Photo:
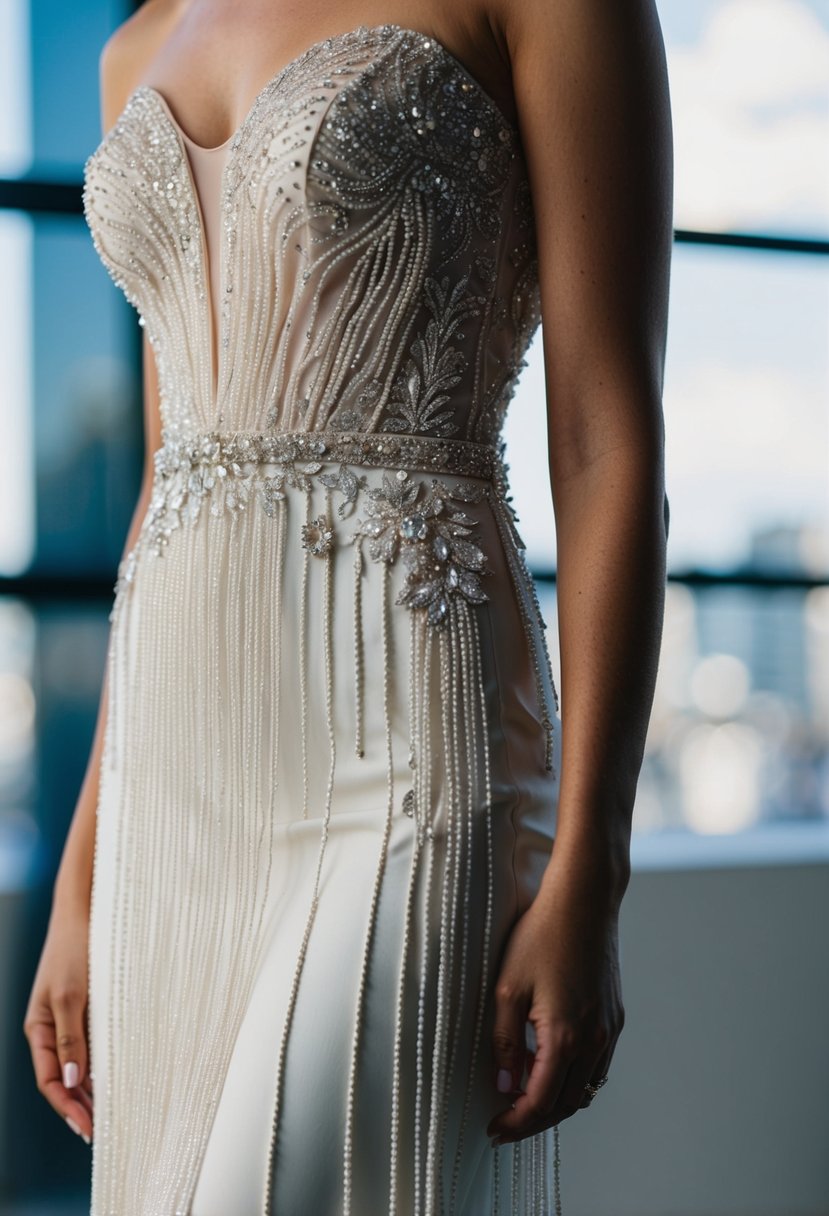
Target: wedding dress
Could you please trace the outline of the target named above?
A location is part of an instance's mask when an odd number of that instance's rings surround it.
[[[458,60],[431,36],[390,24],[360,27],[314,44],[272,76],[226,144],[202,149],[181,130],[160,91],[140,84],[84,167],[84,211],[98,255],[144,325],[158,368],[164,440],[155,455],[153,496],[136,543],[120,563],[110,618],[108,717],[100,780],[90,930],[90,1054],[94,1093],[92,1216],[439,1216],[549,1213],[558,1202],[558,1128],[494,1149],[484,1129],[510,1100],[496,1091],[492,1049],[493,989],[510,929],[535,896],[553,844],[559,783],[560,719],[541,613],[509,494],[501,426],[540,316],[532,202],[517,129]]]

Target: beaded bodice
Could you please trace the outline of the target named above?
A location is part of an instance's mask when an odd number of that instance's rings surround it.
[[[219,248],[208,252],[203,208],[183,134],[160,91],[140,84],[84,167],[84,211],[97,251],[145,326],[158,365],[162,420],[168,439],[185,441],[198,433],[338,431],[468,440],[494,445],[539,316],[532,205],[519,133],[465,68],[435,38],[392,24],[358,28],[316,43],[278,71],[262,89],[228,144],[221,171]],[[211,308],[211,278],[219,298]]]

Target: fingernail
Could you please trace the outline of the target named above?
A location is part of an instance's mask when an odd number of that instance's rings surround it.
[[[512,1086],[511,1073],[507,1068],[502,1068],[498,1070],[497,1079],[497,1088],[499,1092],[509,1092]]]
[[[91,1144],[91,1140],[74,1121],[71,1117],[65,1115],[65,1120],[71,1130],[81,1137],[88,1145]]]
[[[78,1084],[79,1076],[79,1070],[77,1062],[68,1062],[63,1064],[63,1083],[66,1088],[73,1088]]]

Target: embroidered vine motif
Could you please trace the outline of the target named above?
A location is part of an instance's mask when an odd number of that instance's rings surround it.
[[[506,304],[520,266],[504,260],[505,249],[532,241],[531,198],[518,132],[457,61],[431,37],[391,25],[366,28],[317,44],[272,77],[231,141],[216,200],[222,217],[220,308],[212,334],[200,202],[180,134],[155,89],[140,85],[84,168],[84,213],[103,263],[136,309],[156,352],[167,424],[190,430],[334,429],[367,433],[418,433],[495,442],[498,433],[481,413],[511,359],[510,338],[513,310],[493,307],[497,296]],[[452,284],[462,270],[470,270],[479,305],[478,313],[440,281],[448,273]],[[428,322],[428,298],[442,295],[453,338]],[[260,271],[238,292],[239,274],[253,256]],[[451,320],[452,305],[470,307],[468,324]],[[411,330],[413,308],[425,312],[420,334]],[[366,307],[355,308],[351,290],[360,284]],[[429,359],[439,362],[438,381],[430,377]]]
[[[253,494],[257,494],[263,510],[270,518],[275,515],[278,502],[286,498],[286,486],[307,492],[312,489],[315,477],[323,486],[340,491],[343,499],[337,510],[341,518],[355,505],[360,488],[366,485],[366,475],[358,475],[343,462],[335,472],[322,472],[324,464],[312,456],[326,452],[326,444],[306,436],[304,443],[282,442],[278,456],[275,452],[270,460],[279,466],[272,475],[263,476],[255,466],[262,457],[255,440],[244,437],[228,442],[217,435],[209,434],[194,442],[164,442],[155,454],[156,479],[144,526],[152,549],[159,554],[168,542],[169,535],[184,520],[194,521],[200,514],[205,500],[210,499],[209,511],[212,515],[235,514],[247,508]]]
[[[482,586],[480,575],[493,572],[486,566],[486,556],[479,546],[467,539],[477,522],[465,512],[452,506],[452,501],[477,502],[486,494],[486,487],[459,483],[453,488],[433,477],[426,493],[424,481],[411,479],[406,470],[400,469],[394,481],[384,472],[381,486],[369,489],[366,498],[366,520],[358,519],[354,538],[365,535],[369,541],[369,554],[373,561],[393,562],[399,554],[406,571],[404,585],[395,602],[416,609],[426,608],[429,625],[442,626],[448,617],[450,596],[461,595],[472,603],[481,603],[489,598]]]
[[[448,276],[439,283],[433,278],[428,278],[423,286],[427,306],[432,314],[423,336],[415,339],[410,357],[395,379],[388,407],[398,412],[384,419],[382,431],[451,435],[459,429],[452,409],[442,409],[451,399],[450,390],[460,382],[467,360],[461,351],[448,343],[464,319],[480,314],[480,299],[465,295],[468,274],[457,281],[450,292]]]
[[[286,497],[285,485],[306,491],[312,487],[314,476],[326,487],[338,490],[343,494],[343,500],[338,507],[338,513],[342,518],[356,501],[359,489],[365,482],[365,476],[358,477],[346,464],[342,463],[336,473],[322,473],[323,464],[316,461],[299,466],[295,457],[284,458],[284,467],[271,476],[258,478],[264,509],[269,516],[274,516],[276,509],[275,503]]]

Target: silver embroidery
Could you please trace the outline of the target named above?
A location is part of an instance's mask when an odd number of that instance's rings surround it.
[[[218,380],[214,396],[200,208],[181,139],[155,90],[140,86],[84,168],[84,211],[98,251],[112,276],[141,314],[159,365],[163,422],[173,430],[339,429],[369,433],[398,430],[496,442],[501,419],[535,321],[528,313],[525,326],[505,304],[525,266],[504,256],[504,250],[531,245],[534,235],[528,184],[517,131],[458,61],[433,38],[390,24],[356,30],[316,44],[277,73],[259,95],[231,142],[222,176]],[[458,305],[465,270],[475,278],[468,286],[465,344],[446,347],[441,372],[449,389],[430,384],[424,367],[441,335],[439,320],[418,338],[422,315],[441,289]],[[257,259],[257,274],[244,270],[253,246],[272,249],[274,256]],[[451,390],[464,409],[434,402]],[[244,372],[237,354],[240,342],[245,344]],[[363,304],[353,307],[357,283]]]
[[[392,562],[400,555],[406,571],[404,586],[395,603],[426,610],[430,625],[443,625],[447,620],[450,596],[460,595],[472,603],[481,603],[488,599],[479,579],[482,574],[490,573],[483,550],[468,538],[477,521],[452,505],[453,501],[477,502],[485,495],[485,487],[461,484],[451,487],[433,478],[427,491],[423,481],[404,477],[393,480],[384,473],[381,486],[368,489],[365,520],[359,520],[354,536],[367,536],[371,560]]]
[[[492,240],[498,235],[500,202],[515,154],[516,133],[491,104],[481,106],[481,90],[434,38],[410,35],[393,41],[390,56],[370,66],[340,92],[322,125],[311,168],[322,195],[332,194],[349,211],[396,201],[401,206],[403,196],[419,195],[435,212],[448,260],[466,248],[475,232]]]
[[[342,518],[363,500],[367,519],[357,519],[352,539],[368,536],[371,559],[391,562],[399,553],[406,569],[406,582],[397,603],[427,610],[431,625],[445,622],[450,595],[459,594],[473,604],[487,599],[479,577],[489,572],[483,550],[468,538],[477,522],[453,504],[480,501],[486,494],[486,485],[458,481],[453,487],[432,477],[429,489],[401,466],[393,480],[384,472],[381,487],[368,487],[366,474],[355,472],[343,459],[334,472],[325,468],[347,449],[366,464],[389,465],[394,453],[421,467],[457,466],[499,484],[497,473],[503,468],[502,455],[480,445],[415,437],[402,441],[329,433],[325,437],[301,433],[280,435],[254,434],[224,436],[214,433],[192,437],[189,442],[175,442],[168,437],[155,454],[155,483],[138,542],[121,562],[115,588],[116,598],[135,578],[137,552],[144,543],[155,556],[162,556],[173,532],[183,524],[197,521],[207,500],[211,516],[240,513],[256,498],[267,516],[274,518],[288,486],[307,493],[317,483],[343,496],[337,510]],[[317,555],[328,551],[334,542],[333,526],[323,514],[302,527],[302,545]],[[258,464],[279,465],[275,472],[261,473]],[[460,449],[452,461],[446,456]]]
[[[450,391],[461,381],[461,371],[467,364],[467,360],[460,350],[450,344],[450,340],[464,319],[478,315],[481,310],[479,301],[466,295],[465,290],[468,278],[465,274],[450,290],[448,277],[444,277],[440,283],[429,277],[424,286],[424,296],[432,316],[422,337],[418,337],[413,344],[411,356],[396,378],[388,408],[398,411],[384,420],[381,429],[385,431],[425,433],[447,436],[458,431],[453,409],[441,409],[452,400]]]

